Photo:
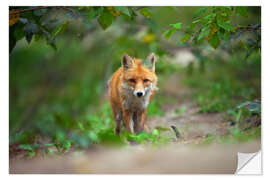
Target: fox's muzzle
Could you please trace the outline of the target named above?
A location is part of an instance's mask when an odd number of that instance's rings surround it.
[[[143,91],[137,91],[135,90],[133,94],[134,94],[134,96],[140,97],[145,95],[145,92]]]

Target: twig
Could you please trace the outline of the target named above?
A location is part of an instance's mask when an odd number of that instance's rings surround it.
[[[9,15],[22,13],[30,11],[34,11],[35,10],[48,8],[51,6],[40,6],[42,7],[38,7],[26,9],[16,10],[12,12],[9,13]]]
[[[179,130],[175,127],[177,126],[172,125],[171,127],[173,130],[175,134],[177,139],[180,139],[181,137]]]
[[[261,29],[261,26],[259,25],[257,26],[252,26],[238,27],[236,30],[252,31],[259,30]]]

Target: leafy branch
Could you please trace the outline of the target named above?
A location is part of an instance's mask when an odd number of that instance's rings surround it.
[[[181,38],[177,41],[181,44],[190,42],[194,45],[199,45],[206,41],[215,49],[219,47],[222,41],[228,41],[235,38],[235,34],[246,32],[252,33],[249,38],[244,40],[239,40],[239,44],[241,48],[247,51],[247,56],[251,54],[254,51],[260,50],[261,34],[260,36],[261,25],[259,24],[244,26],[237,26],[233,25],[232,20],[233,15],[237,15],[248,18],[248,7],[239,7],[224,6],[220,7],[203,7],[197,10],[194,14],[192,23],[190,25],[186,25],[185,28],[182,28],[182,22],[178,22],[174,24],[169,25],[171,28],[164,32],[164,38],[169,39],[175,32],[181,32],[182,34]]]
[[[96,19],[104,31],[121,15],[125,19],[134,20],[137,15],[138,17],[138,12],[146,18],[151,18],[152,14],[147,7],[136,7],[114,6],[102,7],[104,6],[96,7],[89,7],[85,6],[73,7],[45,6],[41,6],[32,8],[22,7],[11,7],[9,13],[9,23],[10,29],[9,33],[10,41],[10,54],[18,41],[25,37],[28,43],[31,43],[33,37],[35,37],[35,40],[45,39],[47,43],[56,50],[56,46],[55,41],[57,35],[64,33],[71,21],[68,20],[59,24],[56,27],[55,25],[58,19],[49,19],[48,14],[55,13],[55,9],[60,10],[58,9],[64,10],[68,12],[77,19],[82,19],[87,22],[91,22]]]

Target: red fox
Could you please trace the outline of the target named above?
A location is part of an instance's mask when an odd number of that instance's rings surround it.
[[[146,118],[146,109],[149,103],[154,95],[157,88],[157,81],[158,79],[155,73],[155,64],[156,58],[153,52],[146,59],[144,64],[141,59],[132,58],[125,53],[122,57],[122,65],[112,76],[108,83],[109,87],[108,93],[110,102],[112,108],[113,114],[115,121],[115,133],[118,134],[121,132],[121,122],[122,120],[127,131],[133,133],[137,133],[144,130]]]

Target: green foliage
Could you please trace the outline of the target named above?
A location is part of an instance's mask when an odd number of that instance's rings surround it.
[[[216,135],[209,135],[205,138],[204,139],[201,144],[210,144],[214,142],[221,144],[227,143],[230,144],[236,144],[240,142],[248,142],[261,137],[261,127],[257,127],[250,129],[246,131],[243,131],[235,127],[229,129],[229,134],[225,135],[226,136]]]
[[[180,22],[174,24],[170,24],[171,28],[164,32],[164,35],[166,39],[169,39],[173,33],[174,33],[180,30],[181,28],[182,23]]]
[[[214,60],[206,60],[206,69],[204,73],[196,69],[196,71],[184,77],[183,82],[193,88],[193,95],[200,107],[199,113],[200,112],[208,113],[213,112],[221,112],[229,110],[227,109],[232,109],[241,103],[245,100],[253,100],[260,99],[260,66],[260,62],[257,55],[247,62],[240,59],[241,57],[237,56],[225,63],[217,58]],[[249,79],[253,79],[252,81],[246,80],[246,76],[247,72],[250,76]]]
[[[109,11],[110,10],[104,9],[98,19],[98,21],[101,26],[104,30],[106,29],[111,25],[115,18],[114,19],[114,15]]]
[[[28,43],[30,43],[34,34],[38,32],[38,26],[36,24],[32,23],[27,23],[25,27],[24,28],[26,39]]]
[[[219,143],[231,143],[246,142],[251,141],[253,140],[261,137],[261,127],[255,127],[255,128],[245,131],[240,130],[237,128],[231,128],[230,130],[230,134],[226,136],[220,136],[216,137],[216,141]]]
[[[235,9],[236,13],[242,16],[247,17],[248,17],[248,7],[240,6],[239,7],[235,7]]]
[[[238,108],[239,110],[243,108],[247,109],[250,113],[260,115],[261,113],[261,104],[257,102],[252,102],[249,101],[245,102],[237,106],[237,110]]]
[[[210,134],[209,133],[203,141],[203,144],[209,144],[213,142],[215,138],[213,135]]]
[[[56,27],[53,31],[51,36],[53,37],[51,38],[55,38],[55,36],[64,32],[65,32],[70,22],[68,21],[65,22],[59,26]]]
[[[140,10],[140,13],[147,18],[149,18],[153,15],[152,14],[148,9],[149,8],[144,8]]]
[[[227,110],[228,116],[229,114],[232,118],[232,122],[235,123],[237,128],[243,130],[248,129],[251,127],[258,126],[260,125],[261,117],[261,105],[258,101],[252,102],[249,101],[242,103],[236,107],[237,108]]]
[[[219,47],[223,41],[228,42],[233,39],[240,36],[237,34],[244,33],[249,34],[253,38],[247,38],[241,40],[241,47],[244,44],[248,44],[244,47],[249,47],[245,50],[248,56],[254,51],[260,50],[261,35],[260,34],[260,25],[255,24],[255,25],[242,26],[240,25],[234,25],[233,18],[236,14],[244,17],[248,17],[248,7],[238,7],[224,6],[220,7],[216,7],[204,7],[200,8],[194,13],[193,20],[190,25],[186,25],[185,28],[182,28],[182,32],[184,33],[180,39],[179,43],[187,43],[191,39],[192,41],[192,45],[199,45],[206,41],[215,49]],[[164,32],[165,39],[167,39],[181,28],[181,22],[178,23],[173,25],[171,24],[169,25],[174,27],[169,29]],[[251,43],[251,39],[254,39],[255,36],[255,40]]]
[[[20,144],[19,147],[20,148],[25,150],[32,151],[36,148],[36,146],[28,144]]]
[[[184,106],[180,108],[176,108],[175,111],[176,114],[179,115],[183,114],[185,111],[186,113],[187,107]]]
[[[169,29],[166,31],[164,33],[165,38],[168,40],[172,34],[176,32],[176,29],[172,28],[170,29]]]
[[[9,52],[11,53],[17,42],[24,37],[25,37],[28,43],[31,43],[33,36],[35,36],[35,40],[45,39],[47,43],[54,49],[57,49],[55,42],[56,37],[60,34],[65,32],[70,22],[75,23],[82,19],[88,23],[96,19],[104,31],[120,16],[132,20],[137,16],[135,11],[139,8],[131,7],[124,7],[119,6],[113,7],[83,7],[85,6],[77,7],[52,7],[48,6],[46,7],[34,7],[34,9],[27,7],[10,7],[10,29],[9,33],[10,43],[10,47]],[[145,7],[139,11],[144,17],[149,18],[153,15],[152,14],[147,7]],[[57,12],[61,12],[68,20],[61,22],[54,16]],[[19,21],[14,19],[14,14],[19,16]]]
[[[168,143],[170,139],[169,138],[165,136],[161,136],[159,131],[158,129],[154,129],[152,132],[152,133],[143,132],[138,134],[127,134],[127,139],[130,141],[134,141],[138,142],[142,144],[150,143],[154,145],[160,145],[166,143]]]

